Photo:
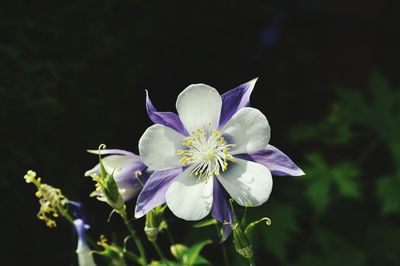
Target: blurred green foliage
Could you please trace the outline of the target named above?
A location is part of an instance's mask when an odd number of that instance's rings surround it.
[[[388,265],[398,265],[400,258],[398,250],[399,229],[398,225],[400,209],[400,164],[398,156],[400,152],[398,144],[400,133],[400,90],[394,88],[379,73],[375,73],[371,79],[369,92],[365,93],[359,90],[341,88],[337,89],[338,97],[324,120],[317,123],[294,127],[289,133],[290,138],[304,147],[303,152],[306,161],[302,166],[307,175],[292,183],[286,183],[288,190],[297,194],[279,202],[272,201],[265,210],[273,220],[273,224],[269,230],[260,230],[260,244],[265,242],[265,250],[272,253],[284,265]],[[313,148],[308,150],[307,145]]]

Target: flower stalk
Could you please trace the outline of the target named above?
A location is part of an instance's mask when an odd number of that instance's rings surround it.
[[[122,212],[123,213],[118,212],[123,220],[128,230],[136,245],[140,255],[140,258],[142,265],[146,266],[147,264],[147,262],[145,250],[141,241],[137,235],[136,232],[131,225],[127,216],[126,211]]]

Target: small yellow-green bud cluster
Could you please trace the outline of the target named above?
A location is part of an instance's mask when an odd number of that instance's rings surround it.
[[[100,235],[100,239],[97,243],[98,245],[104,249],[105,250],[99,251],[95,251],[95,253],[99,254],[105,257],[108,261],[108,265],[113,266],[125,266],[127,265],[124,258],[124,252],[122,248],[117,246],[113,244],[109,244],[107,239],[104,235]]]
[[[39,219],[44,221],[48,227],[55,227],[56,225],[54,218],[56,218],[60,215],[66,215],[68,208],[68,200],[62,193],[60,189],[56,188],[44,183],[41,183],[41,178],[37,176],[36,172],[29,170],[24,177],[27,183],[32,183],[37,187],[37,191],[35,194],[39,201],[40,205],[40,209],[37,215]]]

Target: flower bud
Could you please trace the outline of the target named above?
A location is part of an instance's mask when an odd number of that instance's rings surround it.
[[[234,240],[233,239],[235,249],[240,255],[247,259],[248,259],[252,258],[254,253],[253,250],[251,242],[243,231],[239,223],[235,223],[237,224],[232,225],[233,232],[233,236]]]
[[[164,219],[164,212],[166,208],[166,205],[162,206],[158,206],[150,211],[146,214],[146,220],[144,230],[149,241],[151,242],[155,242],[157,238],[159,232],[163,231],[162,230],[167,228],[167,225]]]
[[[78,242],[76,252],[77,253],[79,266],[96,266],[95,262],[94,261],[93,255],[87,243],[86,238],[85,231],[90,227],[84,223],[82,219],[76,219],[73,221],[78,237]]]

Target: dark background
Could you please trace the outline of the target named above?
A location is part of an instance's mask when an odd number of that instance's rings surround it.
[[[75,237],[69,223],[60,220],[58,228],[50,229],[34,217],[39,207],[32,185],[25,184],[23,177],[27,169],[34,169],[48,183],[61,188],[69,199],[84,202],[92,228],[91,235],[97,240],[99,233],[126,232],[116,216],[107,224],[108,206],[87,197],[94,187],[90,179],[83,177],[83,173],[97,162],[96,157],[85,152],[104,142],[110,148],[120,148],[136,152],[138,139],[151,122],[145,111],[145,89],[149,90],[154,105],[161,111],[175,111],[175,100],[180,91],[190,84],[202,82],[215,87],[222,93],[255,77],[260,77],[252,96],[252,105],[266,114],[272,129],[271,143],[285,152],[308,174],[304,177],[278,177],[274,179],[274,189],[268,202],[250,213],[253,218],[269,216],[273,222],[271,227],[258,226],[255,239],[258,265],[400,265],[399,239],[400,181],[399,109],[400,103],[398,90],[394,89],[400,82],[399,68],[400,56],[400,3],[394,0],[346,1],[142,1],[138,0],[56,1],[32,1],[14,0],[0,2],[0,161],[1,253],[6,265],[74,265]],[[205,229],[193,231],[191,224],[176,220],[168,213],[168,218],[176,239],[189,245],[208,236],[216,240],[213,234]],[[206,248],[203,255],[216,265],[221,265],[221,256],[215,243]],[[245,265],[245,261],[234,257],[233,251],[230,257],[237,265]],[[142,232],[142,221],[135,222],[136,230]],[[167,241],[162,237],[162,248],[168,253]],[[132,216],[134,202],[128,204]]]

